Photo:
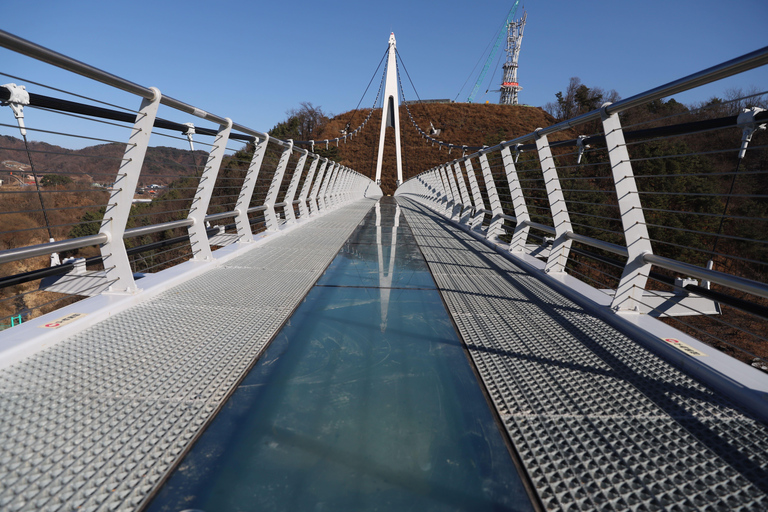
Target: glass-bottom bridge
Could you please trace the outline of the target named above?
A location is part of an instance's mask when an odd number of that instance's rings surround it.
[[[3,510],[223,510],[336,510],[735,509],[764,510],[768,505],[768,432],[765,425],[720,393],[693,378],[442,217],[409,200],[385,198],[380,205],[369,199],[356,201],[266,242],[153,296],[7,368],[0,373],[0,409],[3,415],[0,506]]]

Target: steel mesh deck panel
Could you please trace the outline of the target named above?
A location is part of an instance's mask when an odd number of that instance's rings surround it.
[[[342,208],[168,291],[155,298],[116,315],[55,346],[0,372],[0,510],[88,511],[136,509],[213,414],[338,251],[373,203],[369,199]]]
[[[677,369],[523,271],[463,231],[415,203],[399,198],[409,223],[485,385],[546,509],[570,510],[703,510],[768,510],[768,428],[722,396]]]

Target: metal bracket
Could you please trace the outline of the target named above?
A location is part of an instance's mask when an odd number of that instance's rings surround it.
[[[26,90],[26,86],[18,86],[13,83],[1,85],[9,91],[10,95],[9,100],[2,102],[2,106],[10,106],[18,123],[21,134],[24,138],[26,135],[26,130],[23,118],[24,118],[23,107],[30,104],[29,94]]]
[[[518,143],[515,146],[515,151],[514,162],[515,164],[518,163],[519,158],[520,154],[524,152],[524,150],[519,149],[522,144]]]
[[[576,141],[578,149],[577,164],[581,164],[582,157],[586,149],[588,149],[592,146],[584,144],[584,140],[588,137],[584,135],[579,135]]]
[[[749,109],[743,109],[743,112],[738,115],[737,120],[737,124],[742,130],[742,142],[738,157],[741,160],[745,155],[747,147],[752,138],[753,135],[756,130],[766,130],[766,123],[760,123],[755,120],[755,115],[761,112],[765,111],[765,109],[757,107],[753,107]]]
[[[191,151],[193,151],[194,153],[193,136],[196,133],[195,130],[194,124],[190,122],[186,123],[183,124],[187,126],[187,130],[181,133],[186,136],[190,146]]]

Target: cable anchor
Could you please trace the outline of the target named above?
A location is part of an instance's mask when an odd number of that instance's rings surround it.
[[[194,153],[193,136],[196,133],[195,130],[194,124],[190,122],[186,123],[183,124],[187,126],[187,130],[181,133],[186,136],[190,146],[191,151],[193,151]]]
[[[589,149],[591,146],[584,143],[584,140],[588,137],[584,135],[579,135],[576,141],[578,149],[577,164],[581,164],[582,157],[586,149]]]
[[[748,109],[743,109],[743,112],[738,115],[737,120],[737,124],[742,130],[742,141],[738,156],[740,161],[745,155],[747,147],[752,138],[753,135],[756,130],[766,130],[766,123],[760,123],[755,120],[755,116],[766,109],[755,107]]]
[[[30,98],[25,86],[18,86],[13,83],[1,85],[9,91],[9,99],[2,102],[2,106],[10,106],[18,123],[21,134],[24,138],[26,135],[26,130],[24,122],[24,118],[23,107],[30,104]]]

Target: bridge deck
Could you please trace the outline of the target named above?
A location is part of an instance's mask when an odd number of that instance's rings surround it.
[[[402,200],[409,223],[492,400],[546,508],[551,509],[768,509],[768,428],[727,399],[693,379],[532,277],[474,238],[416,204]],[[371,201],[362,201],[340,209],[103,322],[0,373],[0,510],[132,510],[139,506],[216,411],[372,205]]]
[[[690,377],[547,286],[475,238],[416,203],[398,197],[439,288],[490,395],[546,509],[604,510],[615,509],[768,509],[768,428],[723,396]]]
[[[363,200],[341,208],[287,234],[274,239],[225,264],[93,326],[47,350],[0,371],[0,510],[135,510],[211,418],[278,329],[285,322],[374,202]]]

